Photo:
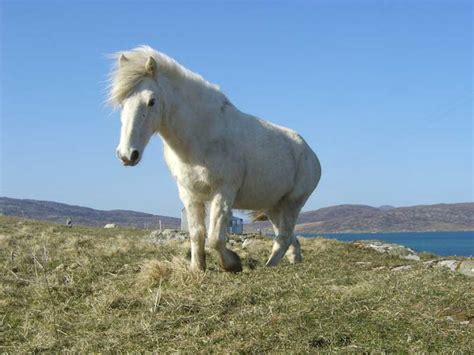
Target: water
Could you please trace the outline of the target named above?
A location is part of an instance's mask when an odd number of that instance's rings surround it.
[[[405,232],[383,233],[342,233],[338,234],[324,233],[312,234],[306,233],[298,234],[307,237],[323,236],[327,238],[332,238],[343,241],[348,241],[370,239],[382,240],[386,242],[398,244],[406,246],[418,252],[428,252],[442,256],[474,256],[474,231],[468,231],[466,232]]]

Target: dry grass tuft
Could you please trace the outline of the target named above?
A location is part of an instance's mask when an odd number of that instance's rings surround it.
[[[169,262],[165,262],[156,260],[147,260],[142,263],[141,270],[137,278],[137,284],[143,287],[152,288],[160,284],[164,280],[168,280],[172,273],[172,267]]]
[[[171,282],[175,287],[199,287],[206,277],[206,273],[196,272],[192,272],[189,268],[189,261],[182,257],[174,256],[170,264],[173,268],[173,276]]]

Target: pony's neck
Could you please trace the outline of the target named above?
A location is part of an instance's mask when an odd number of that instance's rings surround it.
[[[224,102],[228,102],[224,95],[216,89],[208,87],[200,83],[183,79],[179,83],[168,81],[168,87],[164,91],[168,93],[165,102],[165,111],[162,125],[159,132],[165,142],[176,154],[183,161],[193,161],[198,162],[203,156],[202,152],[206,147],[207,143],[212,140],[213,132],[217,121],[220,117],[220,109]]]

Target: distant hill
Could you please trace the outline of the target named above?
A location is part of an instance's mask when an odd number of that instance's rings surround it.
[[[377,208],[381,209],[379,210],[384,210],[384,211],[393,209],[396,207],[389,205],[383,205]]]
[[[71,218],[73,224],[77,224],[93,226],[102,226],[109,223],[113,223],[122,226],[144,228],[145,225],[149,228],[158,228],[160,219],[165,228],[179,228],[181,219],[177,218],[150,214],[139,212],[123,210],[116,210],[106,211],[54,202],[25,199],[17,199],[4,197],[0,197],[0,215],[17,216],[32,219],[49,221],[64,224],[67,218]]]
[[[396,208],[391,206],[374,207],[363,205],[339,205],[301,213],[296,228],[296,232],[317,233],[368,232],[423,231],[441,231],[474,230],[474,203],[458,203],[456,204],[446,204],[426,205]],[[121,226],[158,228],[160,219],[165,228],[180,228],[180,218],[169,217],[125,210],[118,210],[104,211],[83,207],[54,202],[0,197],[0,215],[17,216],[31,219],[44,220],[64,224],[67,218],[71,218],[74,224],[97,226],[102,226],[108,223],[114,223]],[[259,222],[244,225],[244,231],[253,231],[260,229],[266,232],[270,230],[271,226],[269,222]]]
[[[422,231],[441,231],[474,230],[474,203],[459,203],[455,204],[443,204],[402,207],[383,206],[379,208],[363,205],[339,205],[301,213],[296,228],[296,232],[317,233],[368,232]],[[246,225],[246,230],[265,229],[271,228],[269,222],[259,222]]]

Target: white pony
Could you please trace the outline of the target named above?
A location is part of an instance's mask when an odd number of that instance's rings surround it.
[[[237,272],[242,270],[241,260],[237,254],[226,247],[226,225],[232,208],[255,211],[254,216],[266,216],[271,221],[276,235],[271,254],[266,265],[275,267],[286,253],[291,263],[300,262],[302,258],[299,242],[293,233],[297,218],[302,207],[320,180],[321,168],[317,157],[300,135],[289,129],[275,125],[238,110],[217,87],[182,66],[170,57],[147,46],[143,46],[116,54],[118,64],[112,73],[109,102],[121,106],[121,135],[116,154],[124,165],[133,166],[139,163],[149,139],[157,132],[163,140],[165,159],[170,170],[177,182],[180,197],[186,209],[191,242],[191,270],[205,270],[205,204],[210,203],[210,219],[208,235],[209,246],[218,252],[221,267],[227,271]]]

